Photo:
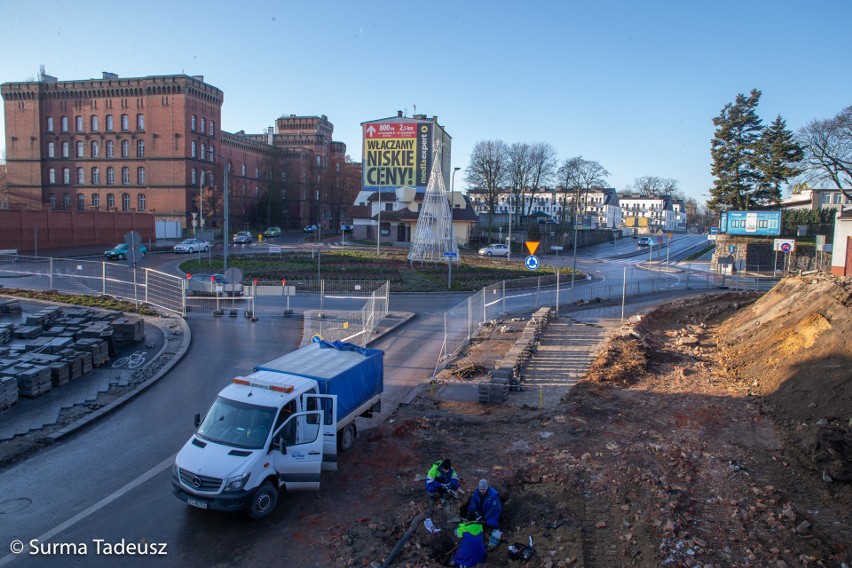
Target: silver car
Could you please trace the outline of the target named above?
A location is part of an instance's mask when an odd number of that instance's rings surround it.
[[[509,252],[509,247],[505,244],[492,244],[482,248],[477,252],[481,256],[508,256]]]
[[[184,253],[205,252],[209,251],[210,247],[207,241],[196,239],[187,239],[175,245],[173,249],[175,253]]]

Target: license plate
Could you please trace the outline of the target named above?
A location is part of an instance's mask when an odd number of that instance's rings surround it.
[[[192,498],[187,498],[187,503],[192,506],[202,509],[208,509],[208,503],[205,501],[199,500]]]

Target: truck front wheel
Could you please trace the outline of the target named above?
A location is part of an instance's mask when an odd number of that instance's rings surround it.
[[[352,448],[356,435],[355,424],[349,424],[341,430],[339,440],[339,448],[340,452],[347,451]]]
[[[266,482],[261,485],[254,494],[247,511],[248,516],[256,520],[262,519],[267,516],[275,509],[278,499],[278,490],[272,483]]]

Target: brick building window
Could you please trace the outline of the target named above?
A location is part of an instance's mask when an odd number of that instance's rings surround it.
[[[215,134],[215,122],[212,120],[210,120],[209,125],[209,134],[210,136],[214,136]]]
[[[57,205],[57,199],[55,194],[54,193],[50,193],[49,197],[50,209],[55,210]]]
[[[121,174],[121,180],[122,185],[128,185],[130,182],[130,172],[128,167],[122,167]]]
[[[75,129],[78,133],[83,131],[83,117],[78,115],[79,116],[75,116]]]
[[[76,157],[79,158],[83,158],[84,156],[84,143],[81,141],[77,141],[76,144]]]
[[[137,210],[141,212],[146,210],[146,199],[144,194],[139,194],[137,198],[137,206],[138,204]]]
[[[144,140],[138,140],[137,143],[137,157],[144,157],[145,155],[145,144]]]
[[[100,183],[100,175],[99,168],[94,166],[91,170],[92,184],[95,185],[99,185]]]
[[[191,171],[191,185],[193,185],[193,186],[197,184],[197,172],[196,168],[192,168]]]
[[[92,158],[96,158],[99,157],[99,142],[97,141],[92,141],[90,146],[90,153]]]
[[[71,183],[71,175],[70,168],[63,168],[63,184],[67,185]]]
[[[206,172],[202,169],[200,173],[200,185],[203,186],[205,185],[206,176]]]
[[[67,158],[71,157],[69,155],[70,151],[69,144],[67,141],[63,141],[62,144],[62,156],[63,158]]]
[[[56,172],[54,168],[49,168],[48,171],[48,180],[49,184],[56,184]]]
[[[47,117],[47,131],[52,133],[53,131],[54,133],[54,122],[53,117]]]
[[[200,131],[203,135],[206,131],[206,120],[203,116],[201,119],[201,124]]]
[[[193,158],[197,158],[197,142],[192,140],[191,145],[191,157]]]
[[[194,132],[196,131],[197,123],[197,119],[196,115],[192,115],[191,118],[191,131]]]
[[[127,140],[122,140],[121,143],[121,157],[125,157],[123,158],[129,157],[129,141]]]
[[[85,202],[86,202],[84,194],[81,193],[77,195],[77,209],[81,211],[86,209],[85,208]]]
[[[214,162],[215,160],[215,149],[213,145],[211,145],[209,151],[209,160],[210,162]]]
[[[115,199],[114,195],[110,193],[111,194],[107,194],[107,207],[110,211],[115,209]]]
[[[91,204],[92,208],[96,209],[100,208],[100,198],[99,194],[93,194],[91,197]]]
[[[107,185],[111,185],[115,184],[115,169],[112,167],[108,167],[106,171],[106,181]]]
[[[71,208],[71,199],[69,194],[64,192],[63,197],[63,209],[67,210]]]
[[[145,185],[145,171],[144,167],[138,167],[137,170],[137,185]]]
[[[139,130],[145,130],[145,125],[144,114],[137,114],[136,121],[136,129]]]
[[[85,181],[84,168],[76,168],[76,182],[79,186],[85,184]]]
[[[65,133],[68,132],[68,117],[66,116],[62,116],[61,119],[61,125],[60,123],[61,132]]]
[[[93,132],[97,132],[99,129],[99,125],[98,116],[96,115],[92,115],[90,119],[90,130]]]
[[[207,156],[207,150],[206,146],[203,142],[201,145],[201,149],[200,158],[202,160],[206,160]]]
[[[49,158],[55,158],[55,145],[53,142],[49,142],[47,148],[48,159]]]
[[[106,143],[106,157],[110,158],[114,157],[114,142],[110,140],[109,139]]]
[[[130,210],[130,198],[129,194],[125,193],[123,194],[122,195],[122,211],[126,211],[125,212]]]
[[[242,163],[241,171],[241,175],[244,176],[246,175],[246,164],[244,163]]]
[[[109,131],[113,131],[114,129],[114,122],[113,117],[111,114],[107,114],[109,115],[106,115],[106,130]]]
[[[129,116],[126,114],[122,114],[121,117],[121,130],[125,131],[129,130]]]

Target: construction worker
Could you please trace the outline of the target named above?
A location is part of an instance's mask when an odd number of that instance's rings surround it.
[[[450,459],[443,459],[435,462],[430,469],[426,477],[426,491],[430,498],[435,499],[441,494],[448,492],[455,495],[459,488],[458,476],[452,466]]]
[[[473,567],[484,561],[486,554],[483,532],[483,528],[481,522],[461,522],[456,531],[456,535],[461,539],[451,565],[458,567]]]
[[[497,491],[493,488],[489,486],[487,480],[480,479],[477,491],[473,492],[468,510],[468,518],[481,521],[489,527],[493,529],[497,529],[499,525],[499,520],[502,510],[502,505]]]

